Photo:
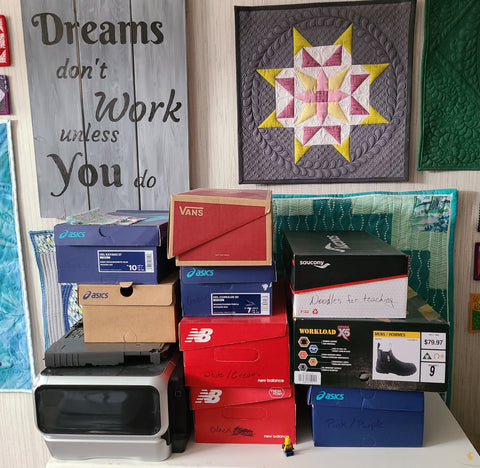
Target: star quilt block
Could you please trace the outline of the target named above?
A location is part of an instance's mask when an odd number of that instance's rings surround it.
[[[412,37],[415,2],[405,1],[334,3],[261,7],[235,7],[236,32],[239,156],[239,183],[281,183],[367,181],[400,181],[408,179],[409,133]]]

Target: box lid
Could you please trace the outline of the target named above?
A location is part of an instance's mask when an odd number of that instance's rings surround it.
[[[182,351],[197,350],[201,348],[222,346],[231,344],[283,337],[288,335],[288,325],[286,311],[286,284],[273,283],[272,316],[258,316],[254,317],[246,316],[210,317],[183,317],[179,323],[180,337],[180,347]]]
[[[262,217],[271,212],[271,190],[240,190],[218,189],[201,189],[171,195],[170,202],[170,215],[168,251],[169,258],[179,255]]]
[[[340,407],[364,409],[384,410],[413,411],[418,412],[424,410],[424,393],[411,391],[381,390],[318,386],[311,386],[308,391],[307,398],[308,404],[313,406],[332,407]]]
[[[168,211],[138,210],[120,210],[113,213],[121,215],[128,215],[145,219],[129,225],[115,224],[104,225],[72,224],[65,223],[57,224],[54,228],[54,241],[56,246],[70,245],[79,246],[157,246],[162,245],[166,242],[168,230]]]
[[[274,264],[267,266],[232,266],[188,267],[180,266],[180,276],[182,283],[188,284],[239,283],[253,283],[274,282],[276,278],[276,273]]]
[[[174,305],[176,296],[176,290],[179,280],[178,270],[176,270],[158,284],[134,284],[131,282],[122,282],[118,284],[78,284],[78,301],[81,306],[166,306]]]
[[[191,408],[195,410],[209,409],[213,407],[220,407],[255,403],[289,398],[294,396],[294,385],[287,387],[274,387],[270,388],[254,387],[222,387],[218,388],[190,387],[190,396]]]
[[[371,234],[365,231],[286,231],[284,235],[285,255],[291,256],[287,260],[289,266],[291,287],[294,292],[302,292],[335,286],[354,284],[372,281],[396,278],[407,277],[409,257],[401,251]]]

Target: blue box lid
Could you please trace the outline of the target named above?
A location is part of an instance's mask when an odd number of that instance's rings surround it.
[[[424,410],[424,392],[407,391],[385,390],[363,389],[336,387],[314,386],[310,386],[307,395],[307,401],[309,405],[327,407],[340,407],[365,409],[407,411],[414,411],[419,412]]]
[[[56,246],[63,246],[67,245],[80,246],[154,246],[165,245],[168,232],[168,211],[138,210],[118,210],[115,214],[132,216],[144,219],[133,224],[127,225],[110,224],[104,225],[76,224],[63,223],[57,224],[54,228],[54,241]]]
[[[180,274],[181,282],[189,284],[238,283],[253,283],[274,282],[276,279],[276,272],[274,264],[267,266],[209,266],[205,267],[197,266],[180,266]]]

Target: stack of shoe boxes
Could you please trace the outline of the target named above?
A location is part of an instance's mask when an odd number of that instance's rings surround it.
[[[168,211],[125,211],[116,213],[120,218],[135,217],[133,225],[120,222],[113,224],[73,224],[63,223],[55,226],[54,231],[59,283],[77,283],[79,288],[79,303],[82,307],[85,342],[107,342],[134,343],[138,342],[175,343],[178,338],[178,323],[180,316],[178,294],[179,278],[173,261],[167,259]]]
[[[194,412],[195,441],[200,442],[275,444],[282,442],[287,435],[295,441],[295,401],[294,388],[290,383],[290,352],[285,289],[275,283],[275,270],[272,260],[272,229],[271,192],[266,190],[224,190],[198,189],[171,196],[169,230],[169,257],[175,257],[181,276],[182,317],[179,328],[179,341],[184,361],[185,381],[190,391],[191,406]]]
[[[173,261],[167,259],[168,211],[126,211],[102,215],[102,221],[95,223],[61,223],[54,227],[58,280],[62,283],[78,283],[79,303],[82,307],[83,319],[75,324],[65,335],[45,351],[45,368],[37,377],[34,388],[35,415],[37,426],[42,433],[50,451],[55,458],[77,460],[96,458],[123,458],[147,461],[162,461],[173,452],[183,452],[189,439],[188,400],[185,388],[181,354],[178,350],[179,293],[179,276]]]
[[[315,445],[338,445],[417,446],[423,443],[423,391],[441,392],[447,390],[448,325],[421,298],[408,288],[408,256],[366,232],[286,232],[284,239],[285,264],[289,272],[293,321],[292,348],[292,371],[294,384],[311,386],[308,393],[308,402],[312,407],[312,425]]]

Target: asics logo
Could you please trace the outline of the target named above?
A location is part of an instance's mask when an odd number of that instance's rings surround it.
[[[67,237],[70,238],[84,238],[86,234],[85,232],[77,231],[70,231],[67,229],[60,233],[58,237],[61,239],[63,239]]]
[[[195,401],[196,404],[204,403],[209,404],[215,404],[219,402],[222,394],[222,390],[213,389],[209,390],[205,389],[202,389],[198,395]]]
[[[187,275],[186,273],[187,278],[191,278],[195,276],[200,277],[206,277],[204,276],[210,277],[214,276],[214,270],[209,270],[192,268],[192,269],[187,272]]]
[[[87,298],[98,299],[107,299],[108,297],[108,292],[93,292],[89,290],[82,296],[84,300],[89,299]]]
[[[332,400],[344,400],[344,394],[338,393],[339,394],[333,393],[328,393],[324,391],[321,391],[316,397],[317,400],[323,400],[321,399]]]
[[[185,343],[189,343],[193,342],[198,343],[204,343],[210,341],[211,337],[213,333],[213,329],[209,328],[192,328],[185,339]]]

